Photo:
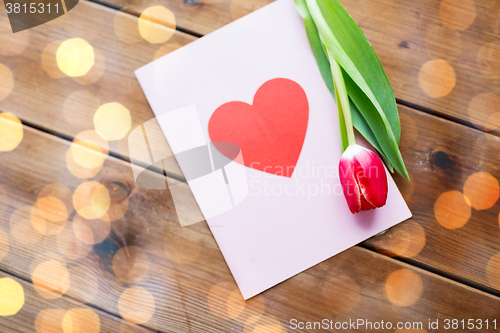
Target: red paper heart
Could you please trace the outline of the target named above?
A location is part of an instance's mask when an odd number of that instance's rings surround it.
[[[252,105],[243,102],[235,101],[223,104],[213,113],[209,123],[209,134],[212,142],[229,142],[237,144],[241,149],[244,165],[262,171],[282,176],[291,177],[299,157],[303,145],[308,123],[309,108],[306,94],[300,85],[290,79],[277,78],[265,82],[257,91]]]

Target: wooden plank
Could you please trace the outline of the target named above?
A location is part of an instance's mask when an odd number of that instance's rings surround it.
[[[13,113],[26,122],[70,138],[76,137],[80,132],[94,128],[94,116],[98,108],[105,104],[114,102],[119,103],[129,110],[132,126],[127,126],[126,122],[121,123],[118,115],[109,120],[107,125],[127,129],[133,128],[154,117],[145,97],[134,75],[133,71],[150,62],[154,59],[194,40],[192,36],[157,25],[156,34],[163,36],[172,35],[168,42],[160,44],[152,44],[142,38],[138,29],[138,18],[94,3],[81,2],[67,14],[51,22],[27,31],[11,34],[3,4],[0,5],[0,43],[2,47],[0,54],[0,63],[8,68],[13,76],[13,89],[5,88],[0,95],[0,110]],[[74,38],[82,38],[92,46],[95,54],[95,61],[90,71],[82,77],[68,77],[58,68],[56,51],[62,42]],[[109,147],[110,152],[128,159],[127,136],[119,140],[110,140]],[[166,165],[169,173],[182,178],[182,174],[176,165]],[[83,57],[79,62],[84,63]]]
[[[0,242],[4,250],[7,238],[10,248],[0,264],[0,269],[34,282],[40,294],[50,298],[62,293],[132,321],[163,331],[193,332],[248,331],[273,325],[286,332],[291,320],[308,321],[325,318],[381,320],[394,322],[403,321],[424,321],[456,317],[494,320],[499,304],[499,299],[359,247],[354,247],[308,270],[246,302],[242,300],[226,264],[206,224],[202,223],[183,228],[179,226],[168,191],[139,189],[135,183],[128,163],[108,156],[100,173],[93,179],[108,189],[112,206],[107,210],[111,219],[119,218],[109,224],[104,221],[86,221],[76,217],[75,208],[83,215],[97,214],[105,208],[106,196],[100,186],[89,192],[81,191],[84,181],[73,176],[65,167],[69,142],[24,126],[24,138],[16,149],[2,154],[0,184],[2,190],[0,216],[0,228],[6,236]],[[454,132],[464,134],[473,131],[452,123]],[[449,242],[456,237],[456,233],[442,233],[441,237]],[[67,269],[71,283],[67,289],[64,279],[56,278],[65,275]],[[437,240],[427,246],[435,248],[449,243]],[[49,222],[67,215],[70,222]],[[63,183],[67,190],[60,187],[45,187],[55,183]],[[438,251],[452,259],[457,253]],[[36,205],[37,210],[22,208]],[[93,241],[101,243],[89,246]],[[481,254],[469,252],[476,257]]]
[[[119,102],[131,112],[132,128],[154,117],[132,71],[153,60],[156,52],[163,54],[196,39],[192,36],[177,32],[164,44],[151,44],[138,35],[137,18],[93,3],[82,2],[66,16],[40,27],[21,33],[0,35],[1,43],[8,46],[0,55],[0,63],[8,67],[13,74],[15,86],[8,96],[0,101],[0,110],[15,113],[24,121],[71,138],[76,137],[80,132],[94,127],[94,116],[98,107],[109,102]],[[380,57],[398,97],[414,104],[431,108],[462,121],[470,121],[467,114],[472,98],[481,93],[499,93],[495,82],[474,74],[475,56],[483,39],[491,35],[490,18],[480,21],[486,12],[487,4],[481,2],[477,3],[478,19],[470,28],[459,33],[463,45],[457,58],[452,62],[458,78],[463,77],[448,96],[435,99],[427,98],[418,85],[417,77],[421,66],[432,57],[427,53],[437,54],[444,57],[450,53],[442,39],[427,41],[425,29],[430,31],[436,27],[436,11],[428,3],[402,2],[390,10],[383,10],[389,3],[371,2],[369,8],[377,10],[384,15],[369,15],[366,6],[356,6],[352,1],[344,3],[365,31]],[[265,3],[232,1],[230,6],[228,2],[190,6],[178,2],[165,4],[176,14],[178,25],[196,31],[207,32],[188,25],[188,18],[208,25],[212,30],[232,20],[229,8],[246,13]],[[55,53],[59,42],[72,37],[82,37],[93,46],[98,56],[93,69],[85,77],[75,79],[64,76],[55,63]],[[496,106],[494,94],[484,95],[474,99],[471,110],[474,124],[494,126],[496,115],[488,111]],[[109,142],[110,152],[129,159],[126,135],[123,139]],[[182,173],[175,162],[165,166],[168,174],[182,179]],[[149,4],[145,2],[127,9],[138,15]],[[380,20],[395,19],[393,24],[381,24]],[[2,13],[2,27],[6,30],[6,16]],[[120,1],[112,5],[122,6]]]
[[[402,257],[457,280],[481,286],[498,294],[500,285],[499,255],[500,247],[498,240],[500,236],[499,220],[498,181],[500,177],[500,170],[497,151],[500,141],[498,137],[465,127],[452,122],[406,108],[399,107],[402,123],[402,137],[401,141],[402,153],[412,181],[408,182],[398,175],[394,177],[413,214],[413,218],[408,221],[394,227],[384,235],[368,240],[365,245],[387,255]]]
[[[396,97],[408,103],[429,109],[448,118],[471,124],[482,130],[493,131],[498,135],[500,90],[498,83],[500,76],[500,47],[498,16],[500,5],[497,1],[491,0],[430,1],[362,0],[343,0],[343,4],[363,30],[379,57],[394,90]],[[166,0],[160,2],[175,14],[177,26],[203,35],[211,32],[271,2],[267,0],[220,0],[182,1]],[[123,0],[106,0],[105,2],[121,8],[136,15],[140,15],[143,10],[159,3],[152,0],[142,1],[131,7],[127,6],[130,2]]]
[[[49,300],[43,297],[35,291],[32,284],[0,271],[0,286],[9,288],[9,303],[6,302],[6,289],[0,287],[0,313],[0,326],[3,332],[17,332],[21,333],[34,332],[40,333],[45,332],[84,332],[88,333],[111,332],[141,332],[145,333],[153,331],[127,322],[100,310],[82,304],[67,297]],[[4,315],[8,310],[9,316]]]
[[[113,204],[108,211],[108,218],[86,215],[99,207],[102,198],[93,199],[97,206],[90,205],[92,192],[77,192],[78,187],[86,181],[75,177],[66,167],[66,156],[69,150],[68,142],[25,126],[23,142],[13,151],[1,154],[0,162],[2,173],[0,177],[1,190],[0,228],[7,236],[9,244],[8,252],[0,263],[0,268],[34,283],[41,294],[48,297],[62,293],[83,302],[88,302],[109,312],[154,329],[160,326],[162,331],[186,332],[191,330],[201,332],[225,330],[230,331],[231,325],[214,321],[200,313],[201,319],[192,323],[183,298],[193,296],[182,287],[175,262],[198,255],[202,248],[207,264],[204,270],[221,270],[225,276],[230,277],[227,267],[207,227],[201,224],[192,229],[185,229],[191,238],[185,233],[178,237],[170,231],[173,227],[177,233],[180,229],[168,191],[139,189],[135,184],[130,165],[117,159],[108,157],[103,168],[95,179],[105,186]],[[59,222],[49,222],[40,211],[57,216],[69,217]],[[77,217],[77,211],[94,220],[90,221]],[[67,282],[57,277],[68,275],[70,283],[68,288]],[[38,200],[39,196],[52,198],[45,202]],[[52,184],[65,184],[49,188],[45,187]],[[172,253],[165,253],[165,247],[172,249]],[[47,269],[48,262],[56,268]]]

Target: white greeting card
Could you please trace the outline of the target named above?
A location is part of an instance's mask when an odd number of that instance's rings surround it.
[[[337,110],[335,102],[323,81],[308,42],[302,19],[295,10],[293,0],[279,0],[137,70],[136,75],[177,160],[245,299],[249,298],[358,243],[410,217],[410,211],[390,175],[387,204],[382,208],[353,215],[348,209],[338,177],[338,165],[341,154]],[[231,150],[218,146],[217,142],[233,143]],[[184,158],[196,151],[197,156],[206,155],[206,159]],[[234,155],[222,162],[221,154],[232,155],[226,151],[233,151]],[[205,165],[194,161],[211,161]]]

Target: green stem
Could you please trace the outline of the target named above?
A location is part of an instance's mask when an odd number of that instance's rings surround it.
[[[350,107],[349,100],[344,80],[340,66],[337,62],[331,55],[331,54],[327,51],[334,83],[335,85],[336,91],[339,97],[340,101],[336,100],[338,104],[340,102],[339,112],[342,112],[346,127],[348,142],[349,146],[356,144],[353,127],[353,125]]]

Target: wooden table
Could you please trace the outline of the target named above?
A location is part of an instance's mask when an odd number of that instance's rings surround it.
[[[294,328],[289,324],[331,320],[336,324],[361,319],[375,324],[391,322],[394,327],[380,331],[395,332],[398,324],[424,323],[419,332],[444,332],[447,324],[459,331],[500,331],[500,230],[499,226],[500,132],[500,2],[493,0],[343,0],[345,6],[366,34],[382,62],[397,98],[402,124],[401,149],[412,181],[394,176],[413,214],[413,218],[336,256],[244,302],[205,222],[181,229],[168,191],[140,189],[134,181],[127,148],[127,133],[120,133],[120,127],[107,131],[106,127],[118,123],[130,131],[154,116],[132,72],[143,65],[267,4],[267,0],[140,1],[103,0],[83,1],[63,17],[36,28],[12,35],[2,5],[0,33],[0,111],[14,115],[0,114],[0,292],[0,332],[286,332]],[[56,61],[56,52],[63,42],[79,36],[94,49],[95,59],[85,76],[67,77],[80,68],[62,70]],[[176,22],[160,20],[154,31],[162,43],[151,43],[142,37],[137,26],[140,14],[166,11],[154,6],[163,6],[172,12]],[[165,165],[165,174],[150,172],[157,177],[183,178],[175,162]],[[114,102],[103,118],[94,127],[94,115],[100,106]],[[429,322],[439,322],[439,330],[429,328]],[[365,325],[359,331],[374,331]]]

